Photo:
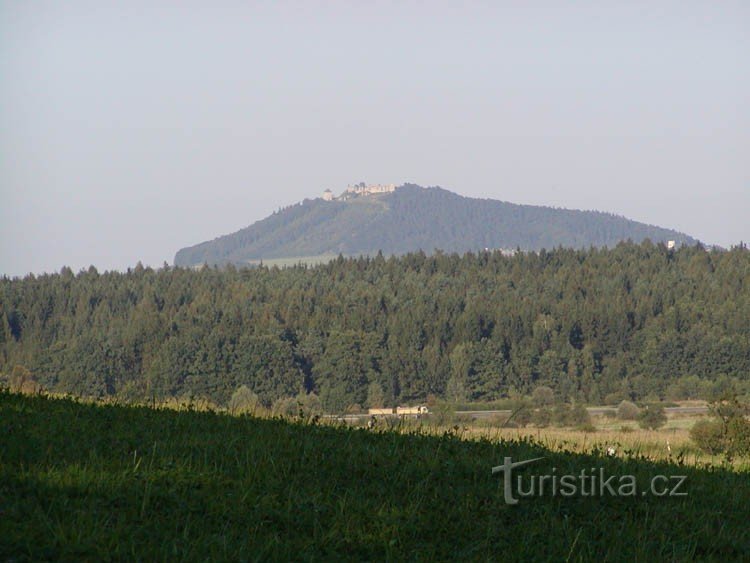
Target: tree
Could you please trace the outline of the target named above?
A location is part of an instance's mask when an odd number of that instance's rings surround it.
[[[382,386],[377,382],[373,380],[368,387],[366,405],[370,408],[383,408],[385,401],[385,395]]]
[[[592,424],[591,417],[588,411],[582,403],[578,403],[571,408],[570,418],[573,425],[580,426],[585,426]]]
[[[245,385],[241,385],[232,395],[228,405],[229,412],[234,415],[247,414],[254,414],[259,407],[260,403],[258,396],[254,393]]]
[[[535,406],[539,407],[543,407],[553,405],[555,401],[555,396],[554,392],[550,387],[546,386],[540,386],[535,388],[532,394],[532,400]]]
[[[536,426],[540,428],[547,428],[550,424],[552,419],[552,415],[548,407],[543,407],[535,410],[532,415],[532,423]]]
[[[655,430],[665,425],[667,421],[667,417],[664,411],[664,408],[660,406],[647,406],[638,416],[638,423],[642,428],[647,429]]]
[[[10,390],[17,393],[37,393],[41,391],[41,387],[32,374],[25,366],[16,365],[11,372],[10,381]]]
[[[626,400],[622,400],[619,404],[617,408],[617,417],[622,420],[637,420],[640,414],[640,409],[633,403]]]

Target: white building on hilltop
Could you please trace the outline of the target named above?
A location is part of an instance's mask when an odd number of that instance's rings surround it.
[[[393,192],[397,189],[395,184],[371,184],[367,185],[363,182],[353,185],[348,185],[346,190],[338,197],[335,196],[331,190],[327,189],[323,192],[322,199],[325,201],[333,201],[339,199],[347,199],[353,196],[366,196]]]
[[[368,195],[382,193],[389,193],[395,191],[396,187],[395,184],[373,184],[367,185],[363,182],[353,186],[349,185],[347,188],[346,193],[352,193],[360,195]]]

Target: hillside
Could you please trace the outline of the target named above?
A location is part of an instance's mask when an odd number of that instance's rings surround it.
[[[357,197],[341,201],[308,200],[282,210],[235,233],[180,250],[175,257],[175,266],[232,263],[242,265],[268,259],[330,255],[351,255],[400,254],[420,250],[428,252],[438,249],[448,252],[476,251],[487,248],[532,250],[549,249],[559,246],[575,248],[611,247],[624,240],[639,242],[647,238],[657,243],[671,240],[690,245],[697,241],[685,234],[637,222],[602,212],[569,210],[527,205],[519,205],[495,200],[467,198],[440,188],[425,189],[415,185],[406,185],[391,193]]]
[[[347,429],[199,412],[178,412],[129,407],[84,405],[69,401],[0,393],[0,561],[96,561],[101,560],[172,561],[402,561],[504,560],[533,561],[630,561],[747,560],[750,550],[746,511],[748,501],[747,472],[741,469],[688,467],[644,460],[635,453],[622,459],[551,451],[531,441],[462,441],[451,433],[438,436]],[[599,467],[609,475],[633,475],[644,495],[616,498],[607,494],[522,498],[516,506],[505,505],[502,477],[491,474],[491,467],[503,462],[503,455],[519,460],[543,457],[530,472],[576,475],[584,468]],[[685,475],[684,496],[664,497],[645,494],[650,480],[658,475]]]

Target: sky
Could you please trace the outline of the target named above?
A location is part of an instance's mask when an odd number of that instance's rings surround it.
[[[437,185],[466,196],[579,209],[596,209],[683,231],[705,242],[727,247],[750,238],[750,2],[723,2],[301,2],[33,2],[0,0],[0,276],[97,267],[100,271],[172,262],[176,250],[245,227],[279,208],[356,182]]]

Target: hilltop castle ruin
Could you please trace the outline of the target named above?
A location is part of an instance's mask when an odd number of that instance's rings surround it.
[[[322,198],[327,201],[346,199],[353,196],[367,196],[377,194],[388,193],[393,192],[397,189],[395,184],[372,184],[366,185],[363,181],[360,184],[348,185],[346,190],[340,196],[336,197],[330,189],[326,189],[323,193]]]

